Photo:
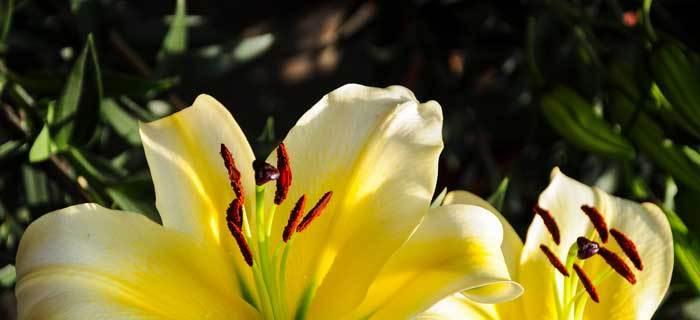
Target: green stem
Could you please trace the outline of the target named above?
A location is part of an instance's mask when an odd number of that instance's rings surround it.
[[[656,34],[651,23],[650,16],[650,11],[652,3],[653,0],[644,0],[643,3],[643,9],[642,7],[643,15],[643,21],[645,30],[649,38],[654,42],[657,38]]]

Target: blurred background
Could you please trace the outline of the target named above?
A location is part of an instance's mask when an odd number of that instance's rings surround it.
[[[624,197],[655,202],[663,207],[671,221],[676,243],[676,268],[669,296],[656,316],[660,319],[700,319],[700,125],[700,29],[693,1],[603,0],[441,1],[288,1],[281,4],[262,2],[160,0],[140,1],[108,0],[0,0],[0,319],[15,319],[14,259],[19,238],[29,223],[43,214],[76,203],[89,202],[139,212],[158,222],[151,181],[138,133],[138,122],[155,120],[189,105],[199,93],[210,93],[229,108],[253,143],[257,156],[265,156],[305,110],[332,89],[351,82],[375,86],[399,84],[412,89],[420,100],[436,99],[444,108],[446,149],[441,156],[438,189],[465,189],[492,199],[523,237],[532,216],[530,209],[547,183],[553,165],[578,179]]]

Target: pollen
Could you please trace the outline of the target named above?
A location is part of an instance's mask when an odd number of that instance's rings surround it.
[[[590,220],[600,237],[602,242],[606,243],[608,239],[608,232],[607,225],[603,216],[595,207],[590,206],[586,205],[582,205],[581,210],[588,216]]]
[[[305,208],[306,196],[302,195],[298,200],[295,205],[291,212],[289,217],[288,222],[283,231],[283,241],[287,243],[295,231],[300,221]]]
[[[569,272],[566,269],[564,265],[558,258],[546,245],[542,244],[540,248],[547,258],[552,265],[563,275],[567,277],[569,276]]]
[[[573,264],[573,268],[578,276],[580,281],[585,289],[588,293],[592,300],[597,303],[599,302],[599,296],[596,289],[594,285],[590,279],[581,267],[577,264]]]
[[[240,229],[242,228],[243,212],[243,204],[240,198],[235,198],[229,205],[226,211],[226,221],[230,221]]]
[[[534,213],[541,217],[546,227],[551,235],[554,242],[558,245],[560,244],[560,234],[559,229],[555,220],[549,211],[540,207],[537,203],[533,208]]]
[[[227,218],[227,225],[229,230],[233,236],[236,241],[238,246],[245,261],[249,266],[253,266],[253,258],[252,253],[244,236],[240,228],[231,220]]]
[[[240,172],[237,168],[233,156],[227,147],[222,143],[220,146],[220,154],[224,161],[224,164],[228,172],[228,176],[230,184],[237,198],[241,199],[241,202],[243,202],[244,196],[241,180],[241,176]]]
[[[609,265],[620,275],[624,278],[631,284],[636,284],[636,278],[633,272],[620,256],[604,247],[601,247],[598,253],[606,262]]]
[[[333,191],[327,191],[321,198],[311,210],[307,213],[299,224],[296,229],[297,232],[300,232],[307,228],[313,220],[315,220],[324,210],[327,206],[330,201],[333,194]]]
[[[276,187],[274,203],[278,205],[282,203],[286,198],[290,187],[292,182],[292,173],[290,164],[290,160],[288,155],[286,147],[284,143],[280,143],[277,149],[277,168],[279,172],[279,177],[276,182]]]
[[[610,230],[610,233],[616,241],[623,251],[633,264],[637,270],[643,270],[643,266],[641,258],[636,247],[635,243],[619,230],[614,228]]]

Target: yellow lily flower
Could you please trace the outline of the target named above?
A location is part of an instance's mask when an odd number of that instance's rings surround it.
[[[442,148],[442,112],[437,102],[418,103],[412,92],[403,87],[373,88],[348,84],[328,94],[302,116],[267,162],[256,161],[246,138],[229,112],[212,97],[200,95],[192,106],[164,119],[141,125],[141,135],[154,183],[162,226],[136,214],[111,210],[92,204],[77,205],[45,215],[29,226],[21,241],[17,257],[18,280],[16,290],[20,319],[119,319],[123,318],[210,319],[395,319],[410,318],[456,292],[484,304],[509,300],[521,294],[521,286],[511,280],[500,248],[503,232],[497,217],[479,206],[456,204],[429,208],[436,182],[438,156]],[[306,211],[306,200],[316,205]]]
[[[592,188],[568,177],[555,168],[552,173],[550,184],[539,197],[535,210],[537,214],[529,228],[524,245],[513,229],[498,212],[485,201],[465,191],[455,191],[446,196],[445,203],[454,204],[458,203],[482,206],[497,215],[504,225],[503,251],[512,277],[523,285],[525,291],[522,297],[513,301],[496,305],[477,304],[457,295],[443,300],[421,315],[425,319],[591,319],[650,319],[660,304],[669,287],[673,268],[673,244],[670,226],[663,212],[656,205],[649,203],[640,204],[612,196],[596,188]]]

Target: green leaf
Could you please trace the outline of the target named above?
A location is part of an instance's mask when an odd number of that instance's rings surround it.
[[[109,184],[119,180],[127,174],[126,170],[122,170],[115,167],[107,160],[88,153],[76,147],[70,147],[66,155],[68,159],[79,174],[85,176],[91,184]]]
[[[613,130],[612,125],[595,113],[592,105],[573,90],[567,87],[559,86],[542,98],[541,105],[545,117],[553,128],[568,141],[581,149],[619,159],[630,160],[635,159],[635,151],[631,144],[619,133]]]
[[[163,41],[162,47],[159,54],[161,58],[168,56],[180,55],[187,49],[187,34],[186,11],[186,4],[185,0],[176,0],[176,6],[174,14],[167,33]]]
[[[7,0],[7,6],[1,8],[2,22],[0,33],[0,44],[4,45],[6,39],[9,33],[10,28],[12,20],[12,16],[14,12],[14,0]]]
[[[157,80],[152,80],[129,75],[110,73],[105,72],[104,77],[105,95],[110,96],[116,96],[125,95],[133,97],[151,97],[171,88],[178,83],[178,78],[174,77],[165,78]]]
[[[112,127],[118,135],[128,142],[131,146],[140,146],[141,144],[138,121],[128,113],[121,108],[114,99],[107,98],[102,101],[100,111],[102,119]]]
[[[0,145],[0,161],[12,156],[16,155],[27,150],[27,145],[25,142],[16,140],[10,140]]]
[[[56,152],[57,150],[51,138],[49,128],[48,126],[44,126],[35,140],[30,149],[29,154],[29,161],[33,163],[39,162],[47,160],[50,156]]]
[[[150,177],[146,175],[127,180],[116,185],[111,186],[106,189],[107,194],[111,197],[117,207],[123,210],[142,214],[154,221],[161,222],[156,209],[154,206],[155,200],[152,195],[154,194],[152,182]]]
[[[51,199],[49,181],[45,173],[32,167],[24,164],[21,168],[22,177],[24,185],[24,193],[26,197],[26,204],[32,207],[43,206],[49,203]]]
[[[498,211],[502,211],[505,199],[509,184],[509,178],[505,177],[500,183],[495,192],[488,198],[488,202],[495,207]]]

